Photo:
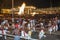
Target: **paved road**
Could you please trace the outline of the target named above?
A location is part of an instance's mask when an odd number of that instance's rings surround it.
[[[60,35],[56,35],[52,34],[51,35],[47,34],[47,37],[40,39],[43,40],[60,40]]]
[[[50,35],[49,33],[46,33],[46,35],[47,37],[40,39],[43,40],[60,40],[60,31],[56,32],[54,32]],[[36,38],[37,40],[38,36],[37,35],[39,34],[35,33],[36,34],[32,35],[33,37],[31,38]],[[9,37],[8,39],[6,40],[9,40]],[[10,39],[10,40],[14,40],[12,39]]]

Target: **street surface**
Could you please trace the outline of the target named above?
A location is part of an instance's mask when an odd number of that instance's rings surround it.
[[[47,31],[46,33],[46,37],[41,38],[43,39],[38,39],[38,36],[37,35],[39,34],[35,33],[34,34],[33,36],[32,34],[32,38],[35,38],[39,40],[60,40],[60,31],[56,31],[58,32],[52,32],[51,36]],[[12,37],[8,37],[7,40],[13,40],[13,38]],[[24,40],[26,39],[22,39],[20,40]]]

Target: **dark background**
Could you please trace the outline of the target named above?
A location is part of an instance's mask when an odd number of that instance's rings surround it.
[[[28,5],[31,6],[29,5],[34,6],[36,6],[38,8],[46,8],[51,7],[52,4],[52,7],[59,7],[60,5],[60,0],[14,0],[14,7],[20,6],[24,1],[28,7]],[[12,6],[12,0],[0,0],[0,8],[11,8]],[[51,2],[51,3],[50,4],[50,2]]]

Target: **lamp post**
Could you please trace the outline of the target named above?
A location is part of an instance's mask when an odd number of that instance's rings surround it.
[[[12,22],[14,22],[14,8],[13,10],[14,6],[14,0],[12,0]]]

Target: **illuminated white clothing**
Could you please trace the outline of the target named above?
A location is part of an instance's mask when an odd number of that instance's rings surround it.
[[[52,32],[52,28],[51,26],[48,30],[51,35]]]
[[[30,25],[31,26],[29,22],[27,26],[28,26],[28,29],[30,29]]]
[[[0,30],[0,37],[2,37],[2,36],[1,33],[2,35],[2,30]]]
[[[44,30],[41,30],[39,33],[39,39],[40,39],[46,35],[43,34],[45,34]]]
[[[13,23],[12,26],[13,30],[15,27],[15,25]]]
[[[26,21],[23,21],[22,25],[23,23],[23,25],[27,23]]]
[[[7,20],[5,20],[0,24],[3,25],[9,21]]]
[[[43,23],[40,23],[41,26],[43,26]]]
[[[58,25],[56,25],[56,32],[58,29]]]
[[[21,36],[25,37],[29,37],[29,36],[26,32],[22,30],[21,32]]]
[[[6,34],[7,30],[3,30],[3,34],[5,35],[4,38],[7,39],[6,35],[7,33]]]
[[[31,26],[31,27],[35,26],[35,20],[30,20]]]
[[[22,29],[21,34],[21,36],[24,36],[24,31]]]
[[[54,33],[56,30],[54,29],[56,29],[54,25],[53,29]]]
[[[30,31],[28,31],[28,35],[31,37],[32,32]]]

